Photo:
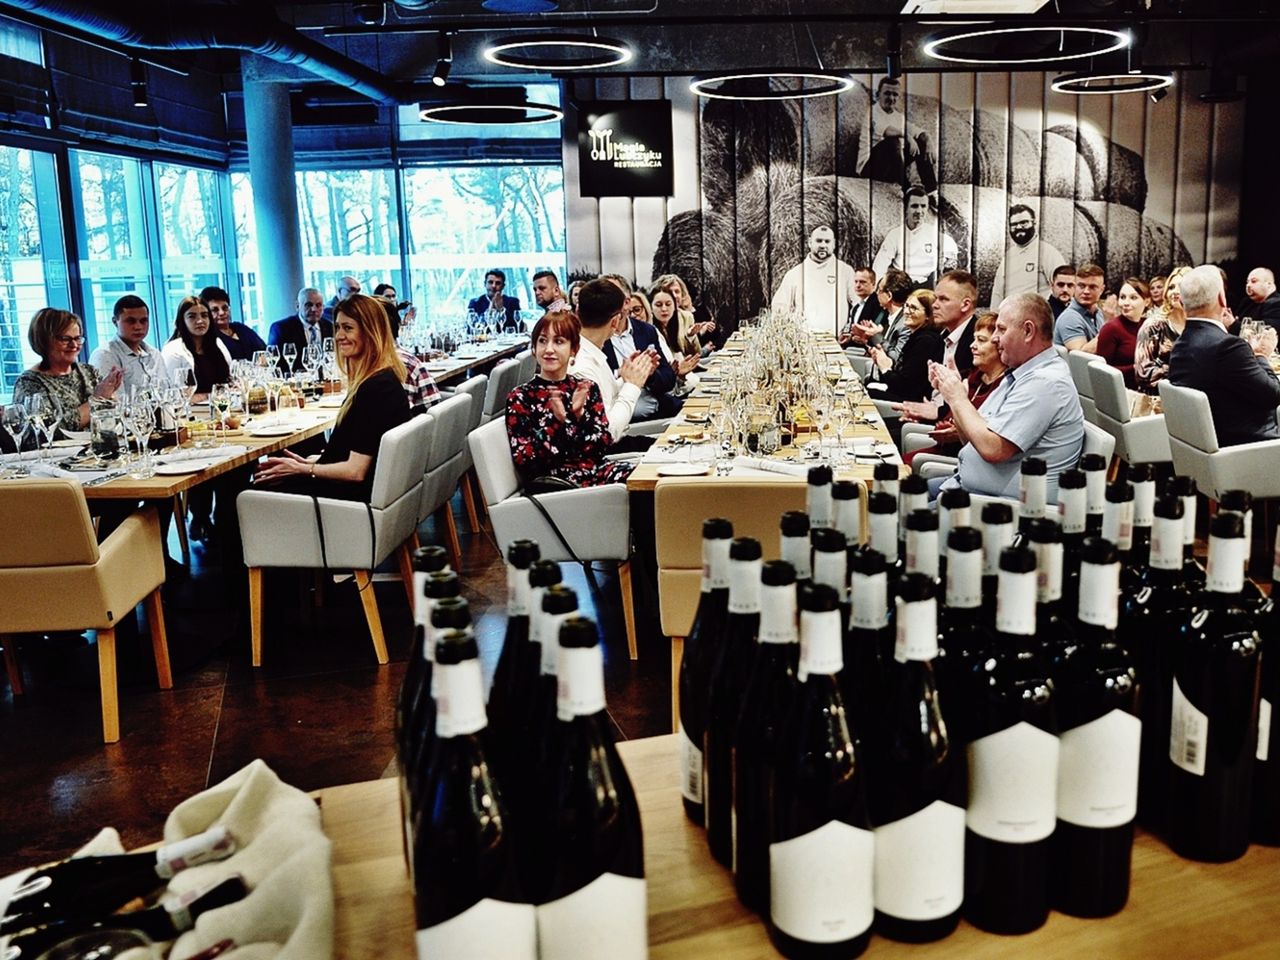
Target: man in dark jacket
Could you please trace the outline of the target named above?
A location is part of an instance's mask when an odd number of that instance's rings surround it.
[[[1246,284],[1246,298],[1236,312],[1238,318],[1264,321],[1280,331],[1280,293],[1277,289],[1273,271],[1264,267],[1257,267],[1249,273]]]
[[[325,339],[333,337],[333,323],[323,318],[324,302],[319,289],[306,287],[299,291],[296,303],[297,311],[296,315],[284,318],[273,323],[270,328],[267,343],[281,348],[281,366],[283,367],[283,346],[287,343],[294,343],[298,350],[293,369],[298,371],[302,366],[302,356],[305,346],[312,343],[319,347]]]
[[[671,395],[677,379],[675,371],[662,353],[659,343],[659,333],[653,325],[639,320],[631,320],[626,313],[621,313],[615,327],[615,331],[602,348],[610,368],[616,372],[619,368],[619,357],[627,358],[637,351],[650,351],[657,358],[657,366],[646,382],[632,417],[632,422],[672,416],[684,405],[682,400]]]

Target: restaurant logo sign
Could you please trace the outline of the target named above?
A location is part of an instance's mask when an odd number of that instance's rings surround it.
[[[580,192],[582,196],[603,197],[671,196],[673,188],[671,103],[667,100],[641,100],[637,101],[593,101],[579,104],[579,152]]]

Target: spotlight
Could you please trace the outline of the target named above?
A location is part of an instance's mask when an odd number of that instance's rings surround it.
[[[1154,104],[1158,103],[1164,99],[1168,94],[1168,88],[1160,88],[1149,93],[1149,99]]]
[[[382,26],[386,23],[387,7],[386,2],[360,2],[352,4],[352,11],[355,18],[360,24],[368,26]]]
[[[149,103],[147,85],[147,76],[145,64],[138,58],[132,58],[130,62],[130,84],[134,106],[140,108],[148,107]]]
[[[891,80],[898,80],[901,75],[901,26],[895,22],[890,25],[887,46],[886,68],[887,78]]]
[[[430,81],[436,87],[445,87],[451,68],[453,58],[450,35],[446,32],[441,32],[437,39],[438,57],[436,66]]]

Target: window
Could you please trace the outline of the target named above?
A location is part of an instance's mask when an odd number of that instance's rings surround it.
[[[0,55],[8,56],[44,67],[44,53],[39,29],[20,22],[8,17],[0,16]]]
[[[153,309],[164,320],[160,339],[167,339],[172,318],[168,316],[168,308],[175,305],[184,297],[212,285],[225,286],[225,266],[223,256],[222,218],[220,213],[219,174],[210,170],[156,162],[153,167],[160,225],[162,268],[162,302],[167,309]]]
[[[565,218],[562,168],[554,165],[498,165],[463,167],[413,168],[405,171],[405,202],[409,227],[409,264],[412,294],[422,315],[432,322],[464,314],[468,301],[484,293],[484,272],[496,267],[507,273],[506,295],[519,298],[523,307],[533,308],[531,275],[541,269],[553,269],[563,281],[566,275]]]
[[[233,211],[235,246],[239,271],[237,279],[242,305],[242,314],[240,318],[249,323],[249,318],[269,322],[276,318],[263,318],[258,288],[258,253],[256,243],[256,225],[251,182],[248,173],[232,173],[230,177]]]

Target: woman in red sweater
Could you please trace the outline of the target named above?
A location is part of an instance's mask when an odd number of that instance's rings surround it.
[[[1134,378],[1134,356],[1138,331],[1146,313],[1151,306],[1149,286],[1141,278],[1131,277],[1126,279],[1118,294],[1119,314],[1102,326],[1098,336],[1097,353],[1110,365],[1118,369],[1123,374],[1126,386],[1132,389],[1136,386]]]

